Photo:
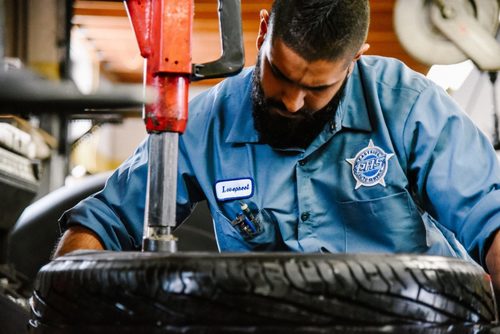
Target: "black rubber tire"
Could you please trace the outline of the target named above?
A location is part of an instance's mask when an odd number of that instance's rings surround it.
[[[407,255],[371,255],[270,253],[222,254],[208,253],[184,253],[170,254],[154,253],[78,252],[59,258],[43,267],[38,274],[31,303],[32,315],[30,322],[31,331],[35,333],[106,333],[114,331],[121,333],[381,333],[490,333],[497,323],[497,311],[489,277],[478,267],[461,260],[439,257]]]

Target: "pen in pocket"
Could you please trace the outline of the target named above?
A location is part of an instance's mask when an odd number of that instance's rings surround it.
[[[262,227],[261,223],[257,217],[253,213],[249,206],[244,202],[240,201],[240,207],[241,211],[231,223],[234,227],[238,228],[241,233],[245,239],[251,239],[258,235],[262,232]]]

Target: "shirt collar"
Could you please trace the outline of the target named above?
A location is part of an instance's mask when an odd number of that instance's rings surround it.
[[[341,125],[346,128],[371,132],[372,129],[366,102],[365,93],[363,88],[362,77],[360,73],[359,64],[358,60],[355,65],[352,73],[348,81],[345,91],[344,101],[342,101],[342,108],[339,108],[339,111],[344,113],[341,116]]]
[[[250,67],[241,74],[239,80],[232,81],[230,84],[239,85],[234,87],[229,87],[230,94],[226,102],[226,106],[233,116],[234,115],[228,123],[231,127],[225,139],[225,143],[257,143],[259,140],[259,135],[255,128],[252,113],[253,113],[252,98],[252,80],[254,69],[254,67]]]

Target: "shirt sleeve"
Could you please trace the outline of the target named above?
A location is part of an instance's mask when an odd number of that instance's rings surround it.
[[[485,267],[485,250],[486,242],[493,233],[500,228],[500,173],[498,159],[490,141],[473,123],[454,101],[441,89],[431,85],[422,92],[416,101],[404,126],[403,135],[408,163],[408,171],[409,179],[420,205],[448,229],[454,232],[471,256]]]
[[[63,214],[59,221],[60,229],[64,231],[71,226],[76,225],[84,226],[95,232],[103,243],[106,249],[113,250],[136,250],[141,248],[144,225],[144,214],[147,184],[148,158],[148,142],[147,138],[136,150],[107,180],[103,190],[83,200],[74,207]],[[177,189],[177,215],[176,220],[178,225],[188,217],[200,195],[192,174],[189,168],[190,164],[186,151],[181,143],[179,150]]]
[[[59,221],[61,232],[72,226],[79,225],[89,228],[97,234],[103,243],[106,249],[115,250],[132,250],[140,248],[142,237],[147,177],[148,141],[144,140],[131,157],[126,160],[107,180],[103,190],[83,200],[74,207],[63,214]]]

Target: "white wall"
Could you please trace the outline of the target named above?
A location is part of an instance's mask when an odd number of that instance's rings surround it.
[[[466,112],[484,133],[491,139],[494,130],[493,115],[494,110],[493,97],[493,87],[490,81],[487,73],[481,73],[478,69],[474,68],[462,86],[457,91],[452,93],[452,97],[459,103]],[[497,97],[500,97],[500,77],[495,86]],[[497,102],[497,106],[500,102],[500,101]]]

